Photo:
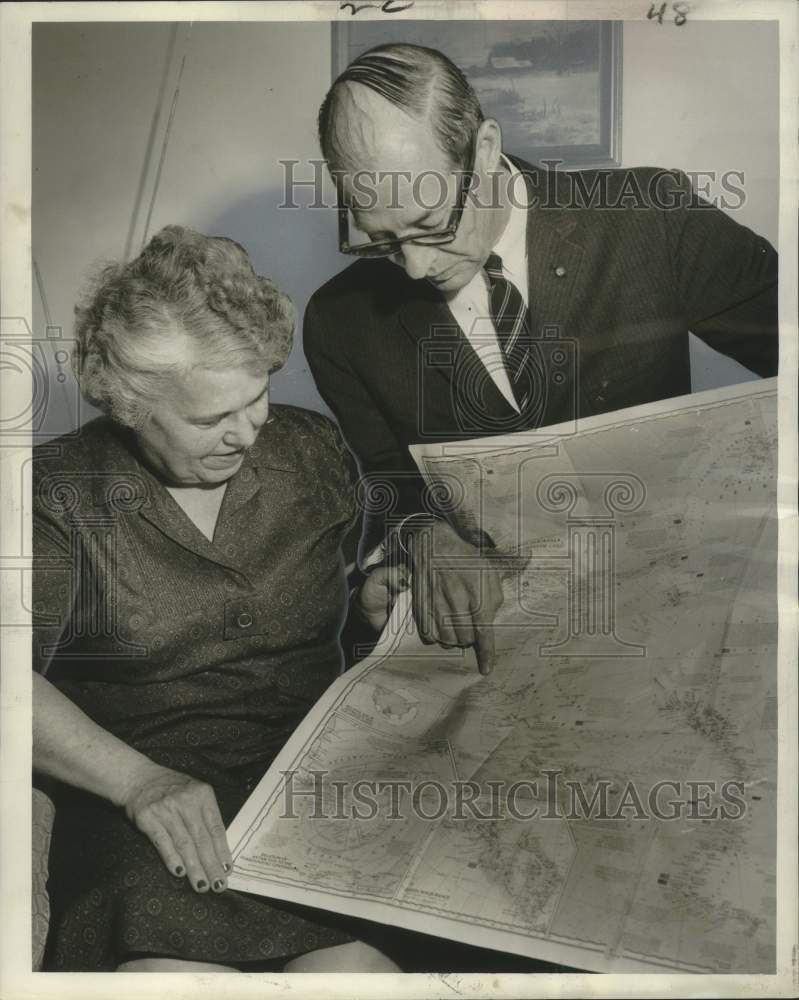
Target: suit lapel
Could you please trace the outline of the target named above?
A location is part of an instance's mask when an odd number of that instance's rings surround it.
[[[579,344],[575,340],[574,310],[584,258],[584,251],[577,214],[569,208],[570,183],[565,175],[538,169],[520,160],[510,158],[524,176],[531,207],[528,211],[526,237],[531,335],[544,340],[556,336],[574,345],[577,385],[573,390],[579,398],[579,411],[590,413],[579,382]],[[473,372],[482,371],[482,364],[440,294],[421,281],[408,283],[409,294],[399,313],[400,322],[414,345],[421,400],[435,399],[440,410],[446,405],[452,414],[452,384],[475,383]],[[481,380],[479,406],[486,416],[506,421],[516,415],[490,377]],[[567,408],[566,392],[548,384],[548,403],[543,421],[544,425],[560,422],[577,413]],[[452,364],[448,363],[448,353],[457,345]],[[548,346],[543,344],[544,365],[548,362]]]
[[[456,321],[442,297],[422,281],[410,283],[412,293],[406,300],[399,312],[401,325],[413,344],[417,371],[420,377],[449,379],[445,364],[429,364],[431,350],[437,350],[439,345],[443,348],[452,345],[453,339],[464,339]],[[432,360],[436,361],[435,355]]]
[[[565,342],[568,353],[574,357],[574,380],[563,384],[561,388],[548,384],[548,403],[543,422],[544,426],[560,422],[592,412],[581,380],[579,325],[574,308],[581,308],[579,293],[582,271],[586,257],[578,212],[570,208],[571,184],[566,176],[556,171],[542,171],[514,158],[514,163],[523,172],[531,201],[527,222],[527,250],[530,318],[533,336],[546,340],[550,337],[557,337]],[[549,362],[552,349],[543,344],[544,362]]]
[[[584,253],[576,214],[568,208],[569,186],[566,178],[554,172],[537,171],[521,161],[515,161],[515,165],[523,172],[531,202],[527,223],[527,251],[530,310],[533,336],[541,336],[543,326],[560,326],[561,336],[570,336],[569,324]]]
[[[406,301],[399,313],[400,322],[414,345],[416,361],[420,402],[427,407],[431,401],[441,413],[445,410],[450,427],[454,416],[456,429],[462,426],[453,404],[453,385],[471,387],[473,392],[479,392],[480,398],[472,404],[488,417],[503,420],[511,418],[516,414],[490,377],[483,378],[484,366],[441,295],[422,281],[409,283],[413,293]]]

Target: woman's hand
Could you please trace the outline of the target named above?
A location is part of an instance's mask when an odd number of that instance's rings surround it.
[[[158,764],[98,725],[43,676],[33,674],[34,767],[37,771],[99,796],[124,809],[129,819],[152,841],[167,868],[176,875],[188,875],[193,888],[199,892],[225,890],[227,883],[226,875],[232,866],[232,857],[227,844],[224,825],[211,786]]]
[[[385,625],[398,594],[409,587],[408,572],[404,566],[380,565],[371,571],[362,585],[357,598],[357,605],[361,614],[376,631],[381,631]]]
[[[186,875],[194,890],[201,893],[210,890],[221,892],[227,887],[227,873],[232,867],[232,857],[226,839],[225,829],[212,787],[185,774],[149,762],[134,774],[121,803],[128,817],[153,843],[169,871],[178,876]]]

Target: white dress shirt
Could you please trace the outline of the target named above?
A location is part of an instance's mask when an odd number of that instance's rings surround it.
[[[485,270],[481,268],[464,287],[446,296],[448,306],[460,328],[491,376],[498,389],[513,408],[519,412],[503,360],[495,327],[490,317],[490,285]],[[513,181],[514,198],[511,203],[510,216],[502,233],[491,251],[501,257],[503,273],[518,289],[526,305],[528,305],[528,278],[526,230],[528,213],[523,203],[522,193],[526,194],[526,186],[517,179]],[[503,162],[513,176],[520,173],[504,156]]]

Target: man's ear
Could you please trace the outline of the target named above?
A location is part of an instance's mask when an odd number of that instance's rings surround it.
[[[501,127],[498,121],[492,118],[486,118],[479,127],[476,155],[476,165],[487,172],[498,171],[502,152],[502,136]]]

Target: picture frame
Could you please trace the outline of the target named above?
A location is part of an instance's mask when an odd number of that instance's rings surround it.
[[[563,169],[621,166],[622,21],[419,21],[387,19],[332,23],[332,78],[336,78],[353,59],[375,45],[394,42],[408,42],[441,50],[462,69],[477,93],[486,116],[498,119],[503,129],[504,149],[525,159]]]

